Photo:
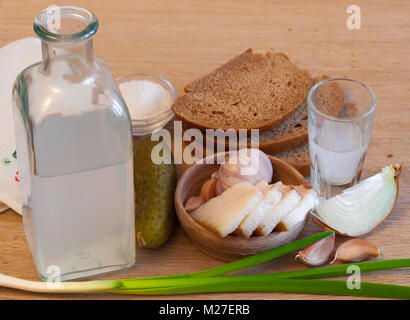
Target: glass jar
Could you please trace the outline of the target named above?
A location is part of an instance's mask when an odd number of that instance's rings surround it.
[[[308,110],[308,132],[311,168],[311,185],[317,192],[321,201],[339,194],[360,181],[362,168],[370,140],[373,121],[377,104],[377,98],[372,89],[365,84],[352,79],[342,78],[331,78],[319,82],[310,89],[307,96]]]
[[[94,57],[92,39],[98,28],[98,21],[93,13],[81,7],[64,5],[50,7],[39,14],[34,21],[34,30],[41,40],[43,61],[26,68],[16,79],[13,90],[13,96],[18,163],[23,203],[23,216],[25,232],[40,278],[46,280],[58,273],[61,281],[121,269],[134,264],[135,258],[133,166],[131,124],[130,115],[114,79],[104,62]]]

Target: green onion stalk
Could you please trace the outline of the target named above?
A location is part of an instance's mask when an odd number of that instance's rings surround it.
[[[87,293],[104,292],[139,295],[160,295],[183,294],[227,292],[271,292],[317,294],[370,297],[405,299],[410,299],[410,287],[397,285],[361,282],[359,289],[349,289],[345,280],[316,280],[322,278],[344,276],[351,265],[359,266],[361,273],[383,270],[387,270],[410,267],[410,259],[383,260],[331,266],[308,269],[267,274],[222,276],[222,275],[253,266],[276,258],[307,246],[332,234],[332,231],[326,231],[240,260],[217,267],[198,272],[168,276],[132,278],[126,279],[77,282],[65,282],[49,283],[24,280],[0,274],[0,286],[33,292],[50,293]]]

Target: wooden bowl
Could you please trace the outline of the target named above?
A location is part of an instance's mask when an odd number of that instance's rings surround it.
[[[267,236],[253,236],[248,239],[242,238],[238,236],[229,235],[223,238],[202,226],[193,219],[184,208],[185,201],[191,196],[199,194],[202,185],[220,166],[216,164],[195,164],[186,170],[179,180],[177,186],[175,194],[175,205],[178,218],[184,230],[194,245],[206,254],[216,259],[224,261],[231,261],[240,258],[259,253],[292,241],[296,238],[303,228],[305,221],[288,231],[278,232],[274,232]],[[294,168],[285,162],[275,157],[269,156],[273,167],[273,177],[272,182],[281,181],[287,185],[299,185],[305,183],[304,177]]]

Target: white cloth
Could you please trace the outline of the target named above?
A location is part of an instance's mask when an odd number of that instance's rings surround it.
[[[0,212],[5,210],[4,204],[21,214],[21,202],[20,189],[18,179],[18,173],[17,162],[13,154],[16,150],[15,143],[15,137],[12,106],[12,98],[11,96],[13,83],[19,73],[28,66],[41,60],[41,49],[40,40],[33,38],[25,38],[8,44],[0,49]]]

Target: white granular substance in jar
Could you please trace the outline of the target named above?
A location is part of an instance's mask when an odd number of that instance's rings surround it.
[[[173,101],[171,94],[161,85],[152,81],[146,80],[130,80],[132,81],[121,83],[119,84],[119,88],[124,98],[129,110],[132,120],[140,120],[158,116],[170,109],[170,107]]]

